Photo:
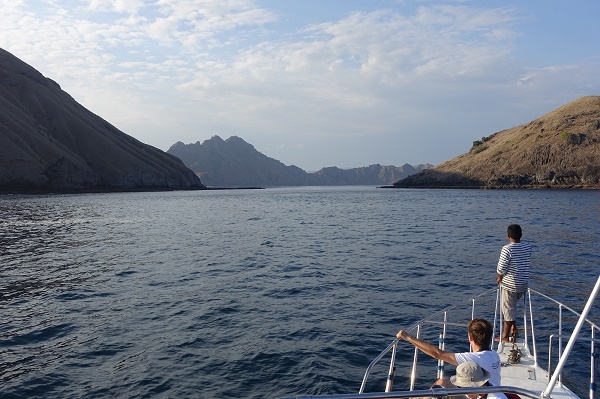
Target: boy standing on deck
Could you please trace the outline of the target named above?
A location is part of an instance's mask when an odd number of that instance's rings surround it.
[[[497,284],[499,284],[501,289],[501,306],[504,319],[504,326],[502,334],[502,342],[508,342],[511,335],[516,338],[517,334],[516,319],[516,308],[517,302],[527,290],[530,277],[531,261],[531,245],[521,242],[522,230],[520,226],[516,224],[512,224],[508,226],[507,232],[510,243],[502,247],[497,267]]]

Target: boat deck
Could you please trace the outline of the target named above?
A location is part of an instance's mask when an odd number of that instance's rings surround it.
[[[523,332],[528,336],[526,340],[520,338],[514,343],[493,344],[493,348],[499,355],[501,363],[501,386],[491,386],[464,388],[434,388],[414,390],[417,375],[418,357],[418,349],[413,350],[413,360],[410,375],[405,373],[409,378],[410,390],[400,391],[393,390],[393,383],[396,367],[396,355],[399,339],[395,339],[370,363],[365,372],[359,392],[355,394],[345,394],[296,396],[295,399],[321,398],[326,399],[397,399],[447,397],[459,395],[487,394],[501,392],[517,394],[522,398],[581,399],[576,394],[560,382],[560,372],[564,369],[574,344],[578,339],[587,340],[592,343],[592,355],[595,359],[598,355],[597,346],[600,342],[600,338],[595,338],[596,334],[600,334],[600,326],[586,318],[600,290],[600,275],[581,314],[567,306],[535,290],[529,288],[525,297]],[[531,348],[540,347],[535,343],[549,339],[549,356],[552,360],[553,337],[560,339],[568,337],[563,333],[563,311],[571,317],[576,316],[577,322],[564,349],[559,342],[558,360],[556,365],[549,365],[552,376],[536,363],[527,343],[531,344]],[[459,302],[433,314],[427,318],[421,320],[404,331],[416,331],[417,338],[422,327],[428,324],[442,325],[443,329],[439,336],[440,349],[444,349],[443,344],[446,337],[446,327],[455,327],[466,328],[467,324],[459,317],[452,321],[447,320],[450,312],[463,310],[462,318],[465,310]],[[558,331],[554,332],[554,327],[544,332],[553,335],[541,334],[536,336],[534,327],[532,294],[537,295],[534,302],[549,302],[552,307],[557,306],[558,310]],[[364,392],[368,379],[376,364],[391,352],[390,364],[385,385],[385,392]],[[496,294],[493,326],[502,325],[502,318],[497,319],[497,315],[501,315],[499,304],[500,293],[498,287],[466,300],[471,320],[475,317],[475,304],[481,301],[485,303],[485,297],[492,293]],[[590,362],[589,397],[595,397],[597,368],[596,361]],[[580,336],[583,325],[591,326],[591,333]],[[583,361],[586,357],[579,355],[576,358]],[[438,371],[443,369],[443,364],[438,364]],[[580,385],[582,380],[578,379]]]
[[[514,386],[538,392],[542,392],[546,389],[549,379],[548,373],[540,367],[535,365],[534,359],[529,350],[525,347],[522,339],[517,339],[515,346],[521,353],[521,358],[519,363],[511,364],[509,360],[510,351],[513,350],[513,343],[507,343],[500,344],[498,351],[502,365],[501,373],[503,386]],[[558,381],[551,395],[553,399],[578,399],[580,398]]]

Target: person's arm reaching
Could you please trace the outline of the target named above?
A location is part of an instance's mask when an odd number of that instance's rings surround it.
[[[397,335],[397,338],[404,340],[412,344],[420,350],[426,354],[436,359],[438,359],[450,364],[458,365],[455,354],[452,352],[442,350],[435,346],[421,340],[411,335],[404,330],[400,330]]]

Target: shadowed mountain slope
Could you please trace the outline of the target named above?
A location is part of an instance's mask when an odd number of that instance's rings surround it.
[[[167,152],[181,159],[186,166],[196,173],[207,186],[228,186],[232,187],[253,186],[277,186],[309,184],[305,171],[295,166],[287,166],[282,163],[259,152],[252,146],[239,137],[233,136],[224,141],[218,136],[214,136],[203,143],[198,142],[187,145],[181,142],[174,144]]]
[[[0,192],[55,192],[152,190],[171,189],[197,189],[203,187],[198,177],[178,159],[158,149],[143,143],[127,135],[79,104],[56,83],[4,50],[0,48]]]
[[[179,142],[173,145],[167,152],[178,157],[191,169],[196,172],[207,186],[268,186],[353,185],[377,185],[390,184],[402,178],[431,166],[427,164],[414,167],[407,164],[401,167],[376,165],[371,165],[367,167],[348,169],[342,169],[335,167],[327,167],[313,173],[308,173],[295,166],[287,166],[282,163],[259,152],[252,146],[239,137],[233,136],[223,141],[218,135],[202,143],[186,144]]]
[[[586,96],[573,101],[529,123],[496,133],[473,142],[473,146],[470,151],[432,168],[413,175],[395,183],[394,187],[486,187],[493,188],[526,187],[587,188],[600,188],[600,96]]]

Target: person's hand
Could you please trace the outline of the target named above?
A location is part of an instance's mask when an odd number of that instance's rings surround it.
[[[503,278],[503,275],[498,275],[497,278],[497,284],[500,284]]]
[[[400,339],[408,341],[411,336],[406,332],[404,330],[400,330],[396,335],[398,339]]]

